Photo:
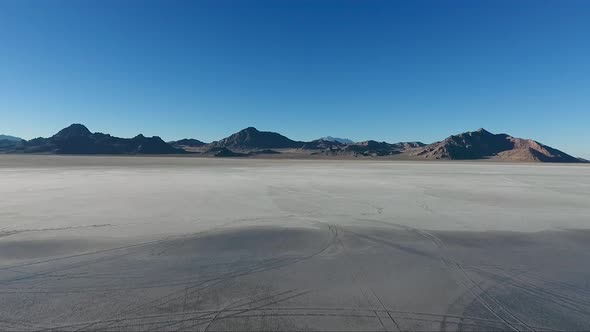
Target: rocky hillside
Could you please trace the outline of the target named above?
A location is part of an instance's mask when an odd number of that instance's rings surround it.
[[[463,133],[451,136],[442,141],[431,144],[414,150],[411,154],[417,156],[427,159],[448,159],[453,160],[482,159],[486,158],[510,161],[566,162],[579,162],[579,159],[558,150],[529,139],[516,138],[506,134],[493,134],[482,128],[476,131]]]
[[[424,146],[424,144],[420,142],[401,142],[392,144],[385,142],[379,142],[372,140],[346,144],[323,140],[317,140],[305,144],[301,149],[316,150],[312,154],[319,154],[335,156],[339,155],[356,157],[360,156],[375,157],[388,156],[400,154],[410,149]]]

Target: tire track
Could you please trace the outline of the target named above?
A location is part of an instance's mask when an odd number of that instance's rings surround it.
[[[519,331],[514,325],[496,312],[480,295],[473,291],[473,287],[471,287],[465,282],[463,280],[462,284],[481,304],[497,318],[501,320],[511,329],[515,331]],[[429,255],[420,251],[403,247],[389,242],[389,241],[369,236],[359,234],[351,231],[346,231],[360,237],[366,239],[393,247],[400,250],[425,257],[430,257]],[[445,244],[441,241],[422,231],[405,226],[400,226],[400,227],[414,232],[421,236],[426,238],[434,243],[439,249]],[[455,264],[451,262],[440,253],[440,258],[450,270],[455,270]],[[520,321],[518,325],[522,325]],[[474,287],[477,287],[474,283]],[[391,225],[398,226],[393,224]]]
[[[212,311],[209,313],[196,315],[186,319],[184,319],[180,322],[185,322],[191,320],[199,320],[208,319],[205,317],[213,315],[212,322],[223,312],[234,311],[234,309],[260,302],[275,299],[281,296],[291,293],[295,291],[295,289],[286,291],[273,295],[256,300],[252,301],[236,306],[237,302],[244,300],[240,299],[234,301],[224,308],[218,310]],[[160,329],[166,327],[173,326],[179,322],[168,324],[161,326],[156,327],[155,329]]]
[[[455,305],[459,303],[459,301],[463,299],[467,294],[471,294],[471,292],[475,287],[476,286],[472,285],[470,286],[469,286],[471,290],[466,291],[452,303],[449,306],[446,313],[448,314],[451,312],[451,308]],[[446,323],[446,319],[443,319],[443,322],[441,322],[441,331],[445,330],[444,329],[444,324]],[[494,286],[494,288],[498,286],[500,284],[498,283],[497,282]]]
[[[160,246],[165,249],[175,245],[177,240],[198,237],[223,229],[226,226],[233,223],[232,221],[211,229],[197,232],[179,235],[168,236],[161,239],[136,243],[131,245],[122,246],[66,256],[26,263],[12,265],[10,266],[0,267],[0,270],[10,270],[16,268],[55,262],[92,255],[114,252],[123,250],[127,250],[131,248],[143,248],[138,250],[120,254],[115,256],[115,255],[99,257],[93,260],[78,262],[52,269],[29,273],[30,272],[23,272],[27,275],[7,280],[0,280],[0,284],[9,284],[32,279],[78,268],[110,261],[156,249]]]
[[[430,313],[385,309],[362,308],[350,307],[274,307],[254,310],[263,312],[267,316],[269,312],[292,311],[301,312],[296,315],[332,316],[336,315],[344,317],[348,315],[339,313],[336,314],[328,312],[356,312],[367,313],[367,317],[377,319],[373,314],[374,311],[386,314],[386,311],[397,314],[404,315],[403,320],[411,320],[424,319],[424,317],[440,318],[443,319],[446,317],[458,320],[465,320],[490,325],[504,325],[504,322],[500,320],[494,320],[478,317]],[[166,319],[156,322],[145,322],[136,324],[155,324],[170,323],[170,318],[188,315],[196,315],[191,318],[200,320],[211,319],[206,317],[216,315],[220,310],[201,310],[197,311],[182,312],[131,317],[127,317],[123,319],[112,319],[104,321],[127,321],[153,319]],[[248,305],[271,299],[274,297],[294,292],[295,290],[290,290],[243,304],[240,306]],[[64,330],[89,324],[90,322],[81,322],[81,323],[51,327],[48,329],[59,330]],[[222,311],[231,313],[243,310],[239,308],[230,307]],[[457,322],[448,322],[451,324],[460,324]],[[544,330],[540,327],[532,326],[537,329]],[[430,320],[436,322],[440,322],[440,320]],[[286,315],[293,314],[288,312]],[[125,327],[121,325],[116,327]],[[556,331],[547,329],[547,331]],[[321,313],[325,311],[329,313]]]
[[[371,314],[364,314],[360,313],[358,314],[320,313],[266,313],[262,314],[242,314],[230,317],[226,317],[225,319],[264,318],[272,317],[273,318],[293,317],[302,318],[350,318],[375,319],[376,317]],[[490,323],[478,323],[480,324],[463,322],[464,323],[456,322],[449,322],[449,324],[456,325],[462,325],[470,327],[474,330],[484,328],[489,331],[501,330],[501,325]],[[141,327],[141,330],[145,330],[146,325],[162,323],[160,322],[154,322],[152,323],[140,323],[117,326],[118,331],[133,328]],[[419,318],[408,318],[405,320],[424,322],[436,324],[440,323],[439,320],[424,318]]]
[[[383,302],[377,295],[373,288],[369,287],[373,295],[377,300],[380,304],[383,310],[385,311],[392,322],[396,327],[398,331],[402,331],[402,330],[398,323],[391,313],[387,309]],[[377,311],[373,310],[374,314],[379,321],[384,330],[387,331],[387,329]],[[364,290],[359,286],[361,292],[371,307],[372,304]],[[360,274],[367,283],[367,277],[363,269],[359,269],[359,276]],[[338,240],[341,246],[346,250],[346,246],[344,244],[341,238],[338,236]],[[342,226],[338,227],[345,232],[347,232]],[[347,251],[344,251],[346,256],[350,257]],[[356,281],[356,277],[352,275],[354,283]],[[338,234],[338,228],[335,227],[336,231],[336,234]],[[357,236],[359,236],[358,234],[351,232]]]
[[[201,282],[189,288],[188,294],[192,295],[207,288],[209,288],[228,280],[256,273],[264,272],[280,268],[301,262],[312,258],[326,251],[335,241],[335,234],[332,226],[328,224],[328,228],[332,235],[331,239],[319,250],[309,255],[296,258],[286,262],[277,264],[273,262],[269,264],[258,265],[244,271],[233,272],[223,276]],[[151,301],[141,304],[130,310],[124,311],[119,315],[123,315],[141,312],[147,308],[159,306],[167,304],[176,300],[180,297],[184,296],[185,290],[183,290],[174,292]],[[76,331],[79,331],[94,327],[93,329],[97,329],[96,325],[101,323],[101,321],[97,321]],[[213,284],[204,286],[199,288],[199,287],[209,282],[213,282]]]
[[[510,268],[498,265],[480,265],[480,267],[489,267],[503,271],[507,272],[512,271],[517,271],[519,275],[528,277],[528,278],[537,280],[542,282],[548,284],[577,293],[583,293],[590,297],[590,289],[581,287],[568,283],[561,281],[556,280],[535,274],[531,273],[530,270],[524,271],[519,270],[515,268]]]
[[[238,219],[225,222],[215,227],[201,231],[175,235],[166,236],[162,238],[154,240],[139,242],[133,244],[98,250],[65,256],[30,262],[4,266],[0,266],[0,271],[4,270],[30,266],[48,263],[53,263],[58,261],[105,253],[133,248],[160,244],[181,239],[189,239],[196,236],[202,236],[212,232],[221,231],[226,228],[226,227],[242,220],[243,219]],[[144,250],[149,250],[152,248],[148,248]]]
[[[204,290],[215,286],[230,279],[264,271],[265,267],[269,266],[271,270],[273,262],[252,267],[241,270],[230,272],[219,277],[197,282],[193,286],[174,292],[168,294],[150,301],[148,301],[127,310],[120,311],[119,315],[123,315],[140,313],[148,309],[168,304],[183,297],[187,290],[189,296]],[[85,327],[81,328],[75,331],[80,331],[85,330],[91,327],[95,327],[92,329],[97,329],[99,328],[94,326],[102,323],[102,321],[96,321]],[[101,328],[106,328],[111,325],[109,325]]]
[[[427,239],[433,243],[438,250],[438,255],[445,265],[452,271],[461,275],[463,280],[462,283],[468,292],[470,292],[480,303],[480,304],[496,317],[501,320],[504,321],[509,328],[515,331],[520,331],[515,325],[523,326],[523,327],[528,330],[533,332],[536,331],[505,307],[472,279],[463,268],[462,265],[451,258],[446,257],[441,253],[448,247],[442,240],[433,234],[423,230],[414,228],[407,226],[379,220],[370,220],[377,222],[387,224],[413,232]],[[511,322],[499,313],[503,312],[516,322]],[[479,290],[479,294],[473,290],[474,288]],[[499,309],[494,310],[493,306],[495,306]]]
[[[393,317],[384,304],[381,299],[380,299],[372,288],[370,288],[374,296],[379,302],[389,317],[396,327],[398,331],[402,331],[398,323]]]
[[[372,302],[371,302],[369,297],[360,285],[358,286],[359,290],[367,302],[368,305],[373,309],[372,311],[374,315],[374,317],[378,320],[384,331],[387,331],[387,329],[381,318],[378,313],[373,306]],[[343,249],[346,256],[350,258],[350,257],[342,240],[340,237],[337,237],[338,241],[340,245]],[[353,274],[351,274],[352,279],[354,283],[357,283],[357,277]],[[357,275],[361,275],[362,273],[362,268],[358,273]],[[337,233],[338,235],[338,230],[339,229],[335,228]],[[340,229],[344,230],[341,226]],[[365,281],[366,283],[366,278]]]
[[[270,302],[253,308],[244,309],[234,313],[223,316],[217,316],[216,319],[221,320],[227,319],[238,315],[244,313],[250,312],[271,305],[279,303],[298,297],[305,295],[313,291],[308,289],[308,291],[304,291],[294,295],[281,299]],[[198,326],[205,324],[209,324],[211,322],[210,321],[202,322],[194,324],[184,329],[191,330]]]
[[[161,318],[168,318],[178,316],[196,315],[186,320],[203,319],[203,317],[211,316],[216,314],[219,310],[201,310],[199,311],[177,312],[174,313],[158,314],[118,318],[115,318],[103,320],[100,322],[107,323],[114,323],[140,319]],[[87,325],[96,323],[96,320],[91,322],[83,322],[74,324],[55,326],[48,329],[51,330],[62,330],[67,328],[71,328],[82,327]],[[244,304],[242,305],[247,305],[260,302],[266,300],[293,292],[294,290],[289,290],[274,295],[256,300]],[[232,307],[225,310],[228,311],[235,311]],[[169,319],[165,321],[161,321],[164,322],[169,323]]]
[[[468,268],[480,273],[486,274],[505,279],[506,283],[510,284],[517,289],[524,291],[530,295],[552,304],[560,306],[566,309],[571,310],[590,316],[590,303],[582,300],[570,297],[538,286],[524,281],[515,277],[511,277],[479,269],[471,266],[470,268]]]
[[[44,290],[40,289],[36,290],[32,289],[16,288],[9,289],[5,288],[0,290],[0,294],[23,293],[46,293],[50,294],[55,293],[80,293],[103,292],[109,292],[157,288],[177,286],[184,286],[196,283],[193,278],[182,278],[170,283],[160,283],[131,287],[107,288],[97,288],[91,289],[83,287],[66,290]],[[78,277],[74,275],[75,276],[67,276],[62,278],[50,279],[51,281],[81,278],[86,279],[95,279],[95,276]],[[105,277],[105,279],[128,279],[132,280],[138,277]],[[208,276],[205,278],[216,278],[213,276]],[[47,281],[47,279],[43,279],[42,281]],[[230,266],[231,263],[225,264]]]

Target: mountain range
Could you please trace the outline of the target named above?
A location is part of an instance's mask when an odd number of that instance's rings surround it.
[[[5,152],[69,154],[167,154],[186,153],[184,150],[176,148],[165,142],[160,137],[146,137],[140,134],[132,138],[119,138],[107,134],[90,132],[84,125],[78,124],[72,124],[49,138],[43,138],[41,137],[26,141],[15,142],[11,145],[6,145],[0,148]]]
[[[72,124],[49,138],[36,138],[31,140],[7,139],[0,139],[0,153],[86,154],[186,154],[216,157],[247,157],[260,156],[288,158],[377,158],[420,160],[466,160],[485,159],[521,162],[588,162],[583,159],[574,157],[563,152],[530,139],[517,138],[506,134],[494,134],[482,128],[478,130],[450,136],[441,141],[428,144],[420,142],[406,142],[390,143],[371,140],[360,142],[354,142],[329,136],[309,142],[292,140],[278,133],[267,131],[260,131],[253,127],[249,127],[220,140],[209,143],[190,138],[165,143],[159,136],[147,137],[140,134],[132,138],[121,138],[97,132],[93,133],[81,124]]]

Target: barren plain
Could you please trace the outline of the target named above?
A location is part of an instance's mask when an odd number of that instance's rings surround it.
[[[535,331],[590,330],[590,167],[586,165],[514,164],[479,162],[434,162],[229,159],[138,157],[1,155],[0,166],[0,330],[141,331],[289,330],[480,331],[496,330]]]

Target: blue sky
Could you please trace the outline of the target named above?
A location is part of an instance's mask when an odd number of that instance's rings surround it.
[[[413,140],[432,142],[452,134],[480,128],[534,139],[579,156],[590,157],[590,1],[285,1],[194,1],[84,0],[66,1],[4,0],[0,2],[0,132],[24,137],[49,136],[72,122],[84,123],[91,129],[129,138],[139,133],[173,139],[192,137],[207,141],[218,139],[247,126],[276,131],[295,139],[307,140],[327,135],[347,137],[357,140],[373,139],[390,141]]]

